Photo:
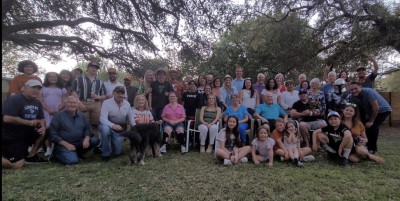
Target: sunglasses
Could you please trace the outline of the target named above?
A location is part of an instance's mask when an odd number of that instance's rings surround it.
[[[348,106],[352,106],[350,107],[356,108],[358,106],[356,104],[352,103],[347,103],[344,105]]]

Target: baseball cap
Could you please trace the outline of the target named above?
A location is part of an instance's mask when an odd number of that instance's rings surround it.
[[[109,68],[108,71],[109,75],[111,73],[116,73],[116,69],[114,68]]]
[[[42,82],[37,81],[39,80],[32,79],[30,80],[29,80],[24,84],[27,86],[33,87],[38,86],[40,86],[42,88],[43,87],[41,83]]]
[[[130,76],[126,76],[125,75],[124,80],[127,80],[132,81],[132,77]]]
[[[92,61],[92,63],[91,61],[88,65],[89,68],[89,66],[93,66],[97,68],[98,70],[100,67],[97,62]]]
[[[357,67],[356,71],[358,72],[358,71],[362,70],[366,70],[366,67],[362,66],[361,67]]]
[[[329,114],[327,116],[328,120],[331,116],[335,116],[340,118],[340,117],[339,113],[335,111],[333,111],[329,112]]]
[[[114,88],[113,92],[125,92],[125,91],[124,87],[120,86],[118,86]]]
[[[308,90],[304,88],[302,88],[299,90],[299,94],[306,93],[308,93]]]

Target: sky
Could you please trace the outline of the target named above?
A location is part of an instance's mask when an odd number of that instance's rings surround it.
[[[52,71],[55,72],[59,72],[64,69],[70,70],[74,69],[77,63],[78,63],[76,59],[71,57],[63,56],[62,55],[63,60],[57,63],[52,63],[47,60],[48,59],[42,58],[34,61],[39,65],[39,66],[44,68],[48,72]],[[399,62],[400,58],[396,56],[398,56],[399,55],[395,53],[395,55],[389,56],[388,60],[390,61],[394,61]],[[162,46],[161,41],[159,38],[155,38],[153,41],[158,47],[162,49]],[[103,45],[109,43],[108,37],[104,37],[102,43]],[[312,17],[311,21],[311,25],[314,23],[312,23],[317,17],[317,15],[316,15]],[[392,0],[384,0],[385,3],[391,3],[394,1]],[[243,3],[243,0],[235,0],[235,2],[240,3],[238,4]],[[93,26],[89,24],[88,24],[85,26]],[[110,45],[105,45],[108,46]]]

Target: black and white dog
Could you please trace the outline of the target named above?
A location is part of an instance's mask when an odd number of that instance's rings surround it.
[[[126,131],[121,133],[122,136],[127,137],[130,141],[131,153],[129,157],[131,162],[131,163],[145,165],[144,160],[148,146],[152,151],[152,155],[159,157],[162,157],[160,150],[160,145],[162,141],[162,136],[159,131],[157,123],[151,123],[147,124],[138,124],[132,127],[130,131]]]

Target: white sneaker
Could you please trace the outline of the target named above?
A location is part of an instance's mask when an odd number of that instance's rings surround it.
[[[38,152],[44,152],[44,150],[42,146],[38,149]]]
[[[298,161],[297,166],[299,167],[303,167],[304,165],[302,162]]]
[[[248,158],[247,157],[243,157],[238,161],[242,163],[247,163],[248,162]]]
[[[51,155],[53,150],[53,148],[52,147],[48,147],[44,155],[46,156],[44,157],[47,157]]]
[[[182,145],[181,146],[181,153],[186,153],[186,147]]]
[[[308,155],[303,157],[303,162],[311,162],[315,160],[315,157],[312,155]]]
[[[284,161],[284,157],[282,156],[280,156],[280,161],[284,162],[282,161]]]
[[[28,152],[30,152],[32,150],[32,146],[29,146],[28,148]]]
[[[162,147],[160,149],[161,154],[162,153],[166,153],[167,152],[166,148],[166,144],[162,145]]]
[[[225,159],[224,158],[224,162],[223,165],[228,166],[228,165],[232,165],[232,164],[231,160]]]

